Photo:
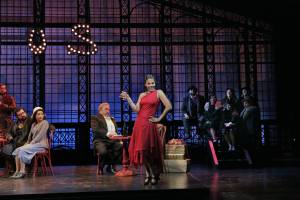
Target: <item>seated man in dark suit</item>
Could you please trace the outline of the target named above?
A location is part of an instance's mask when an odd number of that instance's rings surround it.
[[[91,116],[91,126],[93,133],[93,143],[95,151],[100,154],[101,161],[100,162],[100,174],[103,174],[103,170],[104,164],[108,164],[106,169],[108,172],[112,172],[116,171],[115,164],[121,164],[122,152],[122,144],[117,140],[111,140],[110,138],[115,135],[117,135],[117,126],[115,120],[110,115],[110,105],[107,103],[101,103],[98,107],[98,112],[97,116]]]
[[[15,149],[24,145],[27,141],[31,126],[31,119],[27,114],[24,108],[19,107],[15,110],[16,118],[17,118],[16,122],[12,124],[12,125],[8,130],[6,136],[8,143],[9,144],[4,145],[0,150],[0,159],[3,159],[5,162],[6,168],[12,171],[14,171],[13,167],[15,166],[14,159],[12,155],[12,153]]]

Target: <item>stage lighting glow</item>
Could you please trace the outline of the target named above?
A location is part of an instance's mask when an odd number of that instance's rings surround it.
[[[86,24],[77,24],[79,25],[75,25],[71,28],[71,32],[80,40],[84,42],[88,45],[88,50],[83,50],[78,48],[80,47],[75,47],[71,45],[67,45],[68,54],[74,54],[87,55],[94,54],[98,51],[97,46],[91,39],[92,38],[87,38],[90,36],[85,33],[89,33],[90,31],[90,26]]]
[[[28,45],[32,53],[36,54],[40,54],[44,53],[47,44],[46,43],[45,35],[43,30],[41,29],[36,29],[38,30],[32,29],[30,34],[29,35],[28,41]]]

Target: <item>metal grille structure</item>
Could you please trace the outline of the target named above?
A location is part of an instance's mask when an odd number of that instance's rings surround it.
[[[127,103],[120,100],[119,95],[122,90],[127,91],[136,103],[138,96],[144,89],[144,78],[146,74],[154,74],[158,89],[163,89],[173,105],[173,110],[168,114],[165,122],[168,127],[168,137],[182,137],[182,115],[180,107],[189,86],[194,85],[198,88],[199,93],[207,98],[213,94],[219,99],[223,98],[227,87],[234,88],[238,97],[242,86],[250,86],[260,106],[266,145],[280,145],[280,134],[276,131],[277,107],[273,32],[270,24],[195,1],[167,0],[162,1],[116,0],[107,1],[101,0],[48,0],[0,1],[0,81],[8,85],[9,93],[16,98],[17,104],[26,108],[30,113],[34,106],[44,106],[48,121],[55,124],[58,130],[59,145],[87,154],[91,144],[89,118],[91,114],[96,114],[99,103],[110,102],[111,112],[121,128],[126,121],[132,128],[136,116]],[[96,55],[67,55],[66,45],[71,44],[87,49],[87,45],[78,40],[71,32],[71,27],[79,23],[89,23],[91,28],[90,36],[100,49]],[[28,31],[35,27],[45,30],[47,46],[44,54],[36,56],[31,53],[27,45]],[[161,108],[157,114],[161,114]]]

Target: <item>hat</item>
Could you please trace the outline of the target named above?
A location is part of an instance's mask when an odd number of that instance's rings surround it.
[[[193,85],[189,87],[187,91],[189,92],[191,90],[195,92],[195,93],[199,90]]]
[[[246,102],[251,103],[252,103],[252,100],[250,96],[247,96],[242,99],[242,103]]]
[[[40,110],[44,112],[43,108],[41,107],[35,107],[33,110],[31,117],[32,119],[34,115],[37,111],[41,111]]]

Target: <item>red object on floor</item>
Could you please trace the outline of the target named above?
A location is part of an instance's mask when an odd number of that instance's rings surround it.
[[[123,168],[122,170],[117,172],[116,174],[115,172],[115,176],[121,177],[132,176],[136,175],[133,170],[127,168]]]
[[[122,160],[123,169],[115,174],[120,173],[125,169],[126,170],[128,170],[129,162],[129,158],[128,151],[125,144],[124,143],[128,141],[131,137],[132,136],[125,136],[117,135],[110,138],[112,140],[118,140],[123,142],[123,146],[122,155],[123,155]],[[100,155],[101,154],[97,153],[97,169],[96,174],[98,175],[102,175],[103,173],[100,168]]]
[[[209,145],[213,160],[215,166],[216,165],[217,167],[218,163],[219,165],[216,153],[214,147],[213,142],[210,140],[208,141]]]

